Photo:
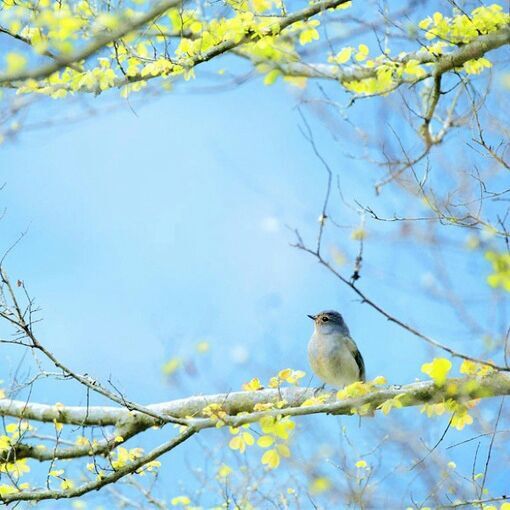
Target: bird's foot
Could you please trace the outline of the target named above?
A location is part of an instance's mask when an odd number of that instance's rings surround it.
[[[315,397],[322,392],[325,388],[326,384],[324,383],[319,387],[314,390],[314,395]]]

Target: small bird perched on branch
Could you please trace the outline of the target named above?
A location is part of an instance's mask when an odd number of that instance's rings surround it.
[[[314,332],[308,344],[308,355],[310,364],[313,371],[324,383],[339,388],[346,386],[356,381],[365,381],[365,368],[364,361],[355,342],[351,337],[349,330],[340,313],[333,311],[325,311],[315,315],[308,315],[314,322]]]

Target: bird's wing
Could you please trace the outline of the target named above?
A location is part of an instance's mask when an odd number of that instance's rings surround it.
[[[356,349],[353,353],[354,358],[358,366],[359,370],[359,376],[361,381],[365,382],[366,378],[365,377],[365,366],[363,358],[359,350],[356,347]]]
[[[359,371],[359,379],[364,382],[366,381],[365,372],[365,364],[362,356],[355,342],[349,337],[347,337],[347,341],[348,347],[351,352],[358,367]]]

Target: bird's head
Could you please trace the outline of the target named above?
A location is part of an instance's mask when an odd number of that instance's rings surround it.
[[[344,335],[349,335],[349,331],[345,323],[341,314],[335,311],[329,310],[321,312],[316,315],[308,315],[308,317],[314,321],[315,331],[318,333],[323,334],[340,333]]]

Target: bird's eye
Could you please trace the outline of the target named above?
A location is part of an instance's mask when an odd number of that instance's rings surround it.
[[[325,316],[323,317],[322,318],[322,322],[328,322],[329,320],[329,318]]]

